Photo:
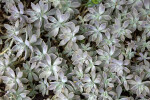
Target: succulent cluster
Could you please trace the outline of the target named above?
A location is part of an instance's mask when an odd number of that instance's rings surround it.
[[[0,23],[0,25],[4,26],[6,31],[1,35],[0,40],[1,49],[0,58],[0,86],[5,83],[4,90],[0,90],[3,94],[0,98],[0,100],[150,100],[150,0],[75,0],[36,0],[32,3],[31,0],[0,0],[0,7],[7,16],[7,20],[4,24]],[[40,93],[43,99],[35,99]]]

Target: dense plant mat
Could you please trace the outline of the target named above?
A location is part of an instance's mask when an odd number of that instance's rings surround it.
[[[0,100],[149,100],[150,98],[150,0],[0,0],[0,76]]]

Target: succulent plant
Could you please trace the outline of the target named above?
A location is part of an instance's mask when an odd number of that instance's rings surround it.
[[[120,60],[123,58],[121,56],[121,59],[119,60],[113,59],[112,63],[113,61],[113,63],[110,64],[111,70],[112,72],[116,72],[118,76],[122,76],[125,70],[126,73],[130,73],[130,70],[126,67],[124,66],[127,65],[130,63],[129,60],[123,60],[125,61]]]
[[[123,75],[122,77],[121,75],[121,79],[122,83],[127,91],[128,89],[129,91],[129,85],[128,80],[129,80],[133,78],[133,75],[126,75],[128,76]]]
[[[116,9],[114,10],[122,10],[123,8],[122,7],[125,3],[126,5],[126,0],[110,0],[110,2],[109,0],[107,4],[106,2],[106,7],[109,8],[111,8],[112,10]]]
[[[43,78],[47,79],[49,76],[53,75],[57,78],[55,79],[58,79],[58,72],[60,69],[61,68],[57,65],[60,65],[62,61],[62,58],[60,58],[55,55],[46,55],[46,60],[40,62],[39,65],[40,66],[42,67],[42,70],[39,76],[39,78]]]
[[[104,36],[100,45],[104,45],[103,46],[105,45],[110,46],[115,45],[116,47],[120,47],[121,46],[119,42],[120,40],[118,38],[117,39],[115,35],[111,35],[111,33],[107,30],[105,33],[105,38]]]
[[[140,23],[141,25],[141,21],[139,21],[140,17],[139,19],[139,14],[137,10],[134,8],[133,7],[133,11],[127,14],[127,16],[130,21],[130,26],[133,33],[138,27],[138,30],[141,30]]]
[[[8,99],[15,100],[31,100],[31,98],[26,95],[28,95],[30,91],[29,90],[25,90],[25,88],[23,87],[19,87],[21,88],[16,89],[18,90],[12,89],[7,93],[6,92],[5,98],[8,100]]]
[[[115,46],[112,46],[110,48],[107,46],[102,47],[104,48],[104,50],[101,49],[99,49],[97,51],[98,54],[101,56],[99,57],[101,61],[105,61],[106,64],[108,64],[108,63],[112,62],[113,59],[114,59],[115,56],[114,55],[115,55]],[[114,56],[114,57],[113,57]]]
[[[0,63],[0,75],[4,75],[8,68],[10,68],[10,65],[11,67],[16,60],[16,58],[9,57],[7,54],[4,54],[4,58],[1,58]]]
[[[48,92],[49,83],[48,82],[44,80],[45,81],[42,80],[40,81],[39,82],[39,83],[36,87],[37,90],[41,91],[42,95],[48,95],[49,90]]]
[[[150,50],[150,42],[148,41],[147,40],[146,36],[142,36],[141,39],[139,36],[137,39],[137,44],[139,48],[142,47],[141,52],[144,52],[146,48],[147,49]]]
[[[7,90],[13,89],[17,89],[17,87],[23,87],[23,83],[22,82],[26,83],[27,82],[29,81],[25,78],[22,78],[23,74],[23,71],[22,73],[18,67],[16,70],[16,76],[14,72],[11,68],[7,68],[6,75],[9,75],[7,76],[2,76],[2,80],[5,81],[3,82],[7,84],[6,89]]]
[[[147,20],[145,25],[143,25],[144,30],[144,34],[147,34],[148,38],[150,35],[150,28],[149,30],[150,24],[150,17],[148,15]]]
[[[127,4],[133,8],[139,9],[139,8],[143,6],[143,4],[141,0],[128,0],[127,3]]]
[[[101,88],[99,91],[100,91],[101,95],[99,97],[100,99],[104,99],[113,100],[111,96],[110,95],[112,91],[106,90],[105,90]]]
[[[4,8],[4,9],[6,12],[7,13],[11,10],[11,6],[12,8],[15,4],[15,2],[18,3],[21,1],[19,0],[1,0],[2,3],[5,3]]]
[[[3,37],[6,38],[7,37],[8,38],[12,38],[14,36],[20,35],[20,34],[25,32],[25,28],[24,30],[22,23],[21,26],[18,20],[15,22],[15,25],[4,24],[4,26],[7,30],[7,35]]]
[[[38,68],[36,67],[38,67],[36,63],[37,62],[30,64],[30,62],[28,62],[25,64],[26,63],[23,64],[24,70],[23,72],[27,75],[28,79],[28,80],[32,82],[34,80],[38,81],[39,79],[37,74],[38,72]]]
[[[150,57],[147,57],[148,53],[148,52],[143,53],[145,54],[139,53],[140,57],[139,57],[136,59],[140,61],[143,60],[145,64],[149,62],[148,61],[146,61],[150,59]]]
[[[0,0],[0,68],[0,100],[149,100],[150,96],[150,50],[150,0],[22,0]]]
[[[51,29],[47,35],[48,37],[52,36],[56,37],[54,36],[58,36],[56,35],[60,32],[58,31],[64,27],[72,26],[73,23],[71,22],[66,22],[68,21],[70,17],[70,13],[67,13],[67,12],[64,14],[62,14],[60,10],[56,10],[56,15],[55,13],[56,17],[56,18],[52,16],[49,16],[49,21],[50,19],[51,23],[47,23],[45,26],[46,28],[50,28]]]
[[[29,23],[33,23],[34,21],[35,25],[35,26],[40,27],[41,27],[44,20],[44,19],[47,20],[49,15],[53,15],[54,14],[54,10],[52,9],[53,10],[49,10],[51,7],[51,5],[46,4],[42,3],[44,2],[40,0],[38,5],[37,3],[36,6],[33,2],[31,5],[32,9],[28,9],[26,12],[30,17],[28,20]]]
[[[24,15],[26,13],[24,12],[24,6],[23,6],[23,3],[21,2],[18,4],[18,8],[15,5],[12,7],[10,11],[11,15],[10,17],[11,20],[17,20],[17,19],[20,19],[20,22],[22,22],[25,23],[25,21],[27,20],[27,16]],[[18,9],[19,8],[19,9]]]
[[[136,94],[139,95],[143,94],[144,96],[148,95],[146,94],[149,93],[149,88],[145,85],[150,83],[149,81],[142,82],[142,79],[138,76],[136,74],[135,78],[135,82],[134,80],[127,80],[130,82],[128,83],[132,85],[131,89],[134,91],[135,91]]]
[[[131,30],[127,29],[128,25],[129,25],[129,21],[128,20],[122,23],[121,22],[119,19],[115,19],[115,25],[114,23],[112,32],[114,35],[115,33],[117,37],[120,37],[121,41],[124,41],[125,40],[125,36],[126,37],[131,39],[132,37],[131,32],[132,34]]]
[[[97,22],[96,21],[95,26],[91,25],[88,26],[88,29],[89,27],[91,31],[88,31],[86,35],[88,35],[89,36],[90,34],[89,40],[92,41],[96,41],[97,46],[102,40],[103,36],[102,34],[106,32],[106,23],[103,23],[101,24]]]
[[[67,77],[63,75],[65,74],[62,72],[60,72],[59,75],[59,79],[58,80],[54,82],[50,82],[49,90],[53,90],[57,93],[55,94],[60,94],[61,92],[66,90],[67,91],[68,86],[70,91],[72,89],[73,88],[69,86],[71,85],[66,84],[67,80]]]
[[[88,100],[97,100],[97,98],[98,98],[96,94],[92,93],[83,93],[83,94],[86,98]]]
[[[97,56],[93,58],[93,59],[88,57],[88,63],[87,61],[86,66],[85,73],[87,73],[91,71],[92,71],[92,72],[96,70],[96,67],[102,63],[100,60],[99,61]]]
[[[87,45],[81,44],[81,49],[84,51],[89,51],[91,49],[90,44],[90,43],[85,44]]]
[[[28,59],[26,58],[28,57],[30,52],[31,52],[29,49],[27,41],[22,39],[21,37],[17,37],[15,36],[14,38],[16,43],[17,44],[12,47],[12,51],[18,51],[17,54],[16,58],[17,57],[18,57],[22,55],[23,53],[24,51],[25,53],[24,59]]]
[[[102,76],[103,79],[101,80],[101,84],[103,88],[106,87],[104,88],[110,87],[114,87],[113,82],[113,78],[109,77],[108,77],[107,73],[103,71]]]
[[[61,3],[60,9],[64,12],[69,12],[71,14],[75,14],[79,13],[78,9],[75,8],[77,8],[81,5],[80,4],[77,0],[62,0]]]
[[[63,28],[62,29],[62,33],[64,34],[60,34],[59,37],[61,40],[59,45],[62,46],[66,44],[67,44],[68,49],[69,48],[76,47],[77,46],[76,41],[79,40],[83,40],[85,37],[82,35],[75,35],[77,34],[79,30],[79,26],[72,25],[74,26],[70,28],[69,27]]]
[[[91,75],[85,75],[82,81],[85,83],[84,88],[86,93],[89,93],[94,90],[95,92],[98,91],[97,86],[96,84],[100,83],[101,79],[100,81],[100,77],[98,74],[97,76],[95,72],[91,72]]]
[[[56,100],[71,100],[75,97],[74,96],[73,92],[68,93],[70,92],[67,90],[65,91],[63,92],[65,93],[61,93],[58,95],[58,99]]]
[[[88,8],[88,11],[91,12],[86,15],[86,16],[90,21],[91,19],[91,23],[95,23],[97,21],[101,21],[101,22],[105,21],[103,22],[110,20],[111,18],[107,13],[106,11],[105,13],[105,6],[101,3],[98,7],[94,7]]]
[[[82,63],[87,63],[88,61],[88,57],[87,59],[88,55],[87,52],[84,52],[80,49],[75,52],[74,53],[71,59],[72,60],[74,65],[77,65],[82,66],[84,64]]]
[[[140,10],[142,16],[141,17],[142,19],[147,17],[148,15],[149,17],[150,11],[149,13],[150,5],[150,1],[148,0],[143,0],[143,2],[144,8],[141,7],[139,10]]]

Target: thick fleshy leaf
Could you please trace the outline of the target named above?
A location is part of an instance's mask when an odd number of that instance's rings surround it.
[[[103,14],[105,10],[105,6],[103,6],[102,2],[99,6],[99,14]]]
[[[50,33],[50,35],[56,37],[59,31],[59,27],[57,27],[53,29]]]
[[[99,55],[103,55],[103,50],[99,49],[98,48],[97,52]]]
[[[34,73],[32,74],[35,81],[38,81],[39,79],[39,77]]]
[[[55,84],[52,84],[49,86],[49,90],[54,90],[56,88]]]
[[[78,32],[80,27],[78,26],[76,26],[73,32],[75,34]]]
[[[23,98],[27,97],[26,96],[26,93],[22,93],[19,95]]]
[[[19,13],[19,12],[16,6],[13,6],[11,9],[12,12]],[[18,6],[19,6],[19,5],[18,4]]]
[[[43,11],[45,14],[48,10],[48,4],[44,4]]]
[[[130,79],[134,77],[133,76],[132,74],[127,76],[126,75],[126,79]]]
[[[100,25],[99,30],[104,30],[106,27],[106,23],[104,23]]]
[[[91,82],[91,79],[87,76],[85,76],[83,80],[83,82]]]
[[[114,3],[116,3],[118,1],[116,0],[110,0]]]
[[[49,20],[54,23],[58,22],[57,21],[53,16],[49,16]]]
[[[138,12],[134,7],[133,9],[133,13],[134,17],[138,17]]]
[[[67,77],[65,75],[62,79],[62,82],[67,82]]]
[[[9,75],[13,78],[15,78],[15,74],[13,70],[11,68],[7,68],[7,71]]]
[[[127,1],[125,0],[120,0],[119,3],[121,5],[125,4]]]
[[[40,7],[37,3],[36,5],[31,2],[31,6],[34,11],[39,12],[41,11]]]
[[[72,41],[69,42],[77,43],[76,42],[77,38],[75,36],[74,38],[73,36]]]
[[[16,45],[14,47],[13,45],[12,51],[16,51],[20,49],[20,46]]]
[[[118,98],[119,96],[120,98],[120,96],[122,92],[122,87],[121,86],[117,86],[116,90]]]
[[[45,72],[40,73],[39,78],[48,78],[51,74],[51,72],[47,72],[43,71]]]
[[[93,8],[88,8],[88,11],[93,14],[96,12]]]
[[[49,66],[50,65],[51,67],[51,58],[47,53],[46,56],[46,60]]]
[[[129,60],[124,60],[124,65],[127,65],[131,62]]]
[[[46,54],[48,49],[47,44],[46,46],[45,42],[42,42],[42,44],[43,54]]]
[[[112,46],[110,50],[110,55],[113,55],[115,51],[115,46]]]
[[[100,78],[96,78],[94,81],[94,83],[100,84]]]
[[[142,81],[140,77],[136,75],[135,78],[136,83],[137,82],[141,82]]]
[[[126,28],[128,27],[129,23],[129,21],[125,21],[123,24],[123,27]]]
[[[120,10],[122,10],[122,6],[121,5],[117,5],[116,8]]]
[[[39,2],[40,9],[41,7],[43,10],[44,5],[45,6],[43,1],[41,0]]]
[[[56,16],[59,22],[63,22],[61,11],[57,9],[56,12]]]
[[[129,85],[130,84],[134,84],[133,85],[137,83],[138,82],[136,82],[133,80],[128,80]]]
[[[112,18],[108,15],[103,15],[103,18],[106,20],[111,20]]]
[[[80,6],[80,3],[78,2],[72,2],[71,5],[71,7],[76,8]]]
[[[53,65],[56,66],[62,63],[62,58],[57,58],[54,63]]]
[[[99,61],[94,62],[95,65],[99,65],[103,62]]]
[[[21,78],[23,74],[23,72],[18,72],[17,77],[17,78]]]
[[[65,44],[69,41],[65,39],[61,41],[59,45],[60,46],[66,45]]]
[[[144,5],[146,9],[149,9],[150,7],[150,1],[148,0],[144,0]]]
[[[37,36],[35,34],[31,36],[30,43],[33,43],[37,41]]]
[[[7,30],[11,30],[12,28],[13,27],[7,24],[4,24],[4,26]]]
[[[75,37],[79,40],[83,40],[85,37],[83,35],[79,35]]]
[[[62,19],[64,23],[65,22],[70,18],[70,13],[66,12],[66,13],[62,15]]]
[[[21,14],[24,14],[24,7],[22,2],[21,1],[18,5],[19,9]]]
[[[128,73],[130,73],[130,70],[126,67],[124,67],[124,70]]]
[[[70,98],[70,99],[74,97],[74,93],[72,91],[70,94],[69,92],[68,98]]]

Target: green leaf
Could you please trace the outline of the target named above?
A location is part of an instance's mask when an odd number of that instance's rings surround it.
[[[99,0],[93,0],[91,1],[95,4],[98,4],[99,2]]]
[[[100,3],[102,0],[90,0],[84,5],[90,7]]]

